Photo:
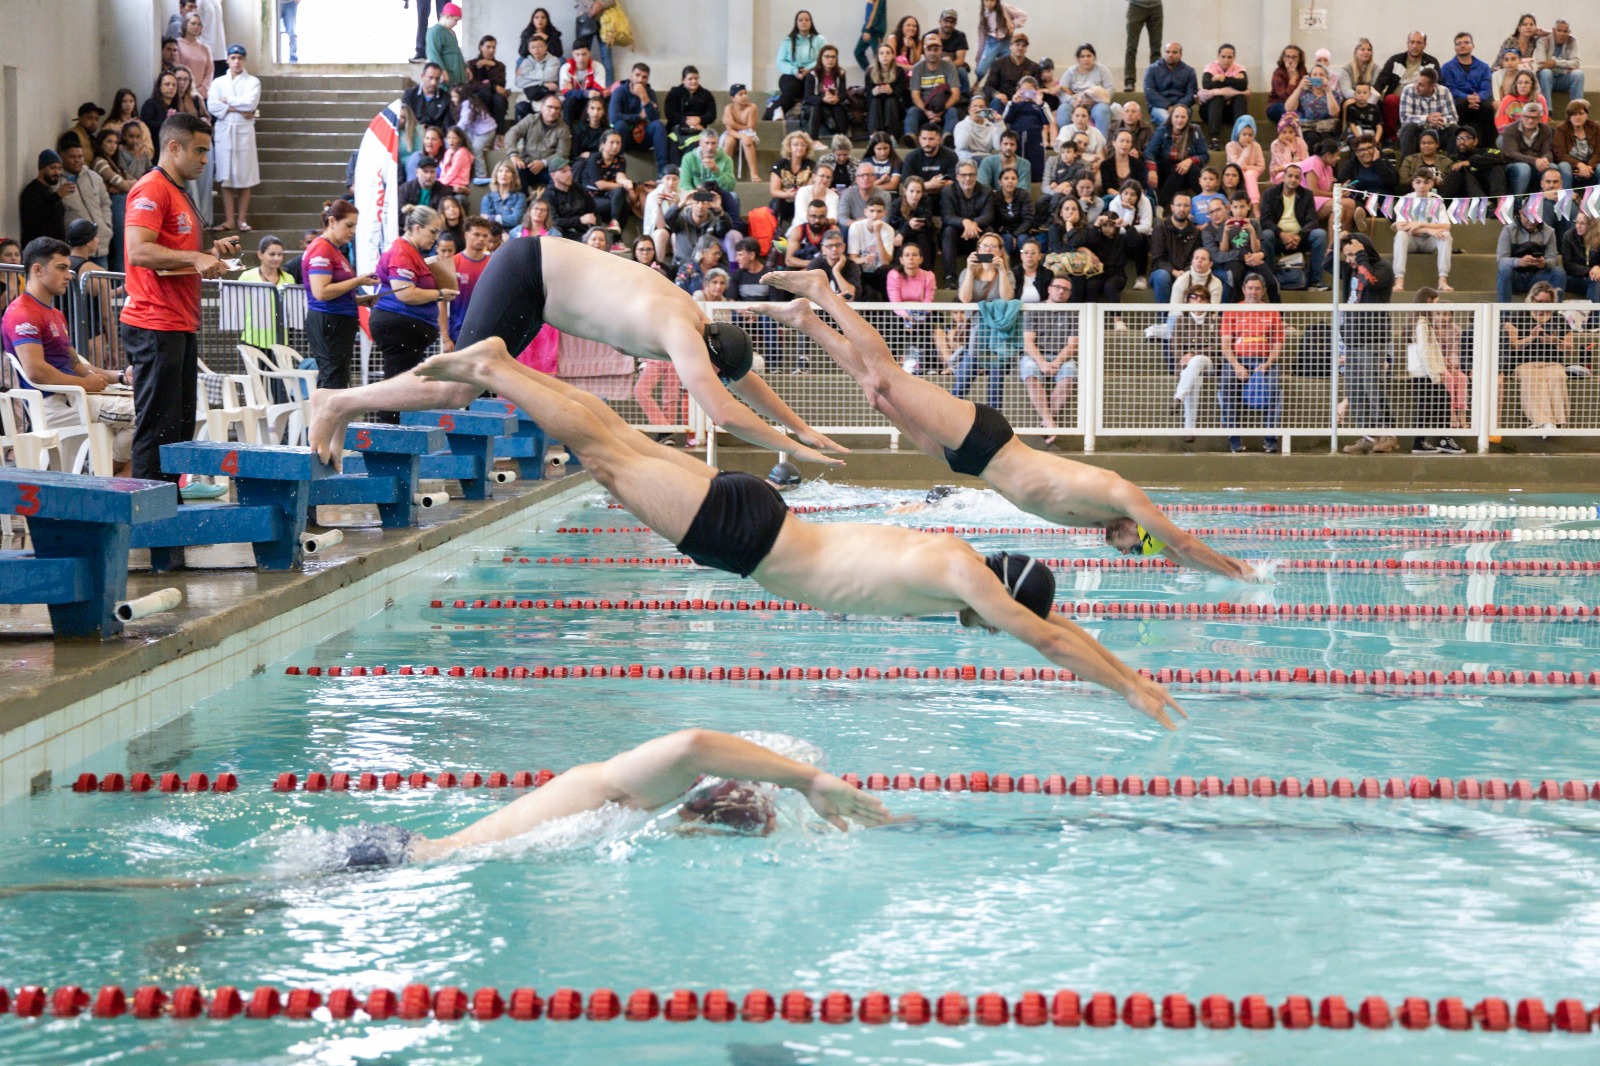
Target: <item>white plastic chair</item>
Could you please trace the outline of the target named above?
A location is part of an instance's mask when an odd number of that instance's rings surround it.
[[[51,468],[52,453],[58,466],[63,464],[59,431],[44,428],[43,395],[33,390],[25,389],[13,389],[0,394],[0,455],[9,451],[13,465],[18,468],[46,470]],[[41,427],[37,429],[26,428],[30,423]],[[32,411],[18,411],[32,405]],[[18,418],[19,413],[26,413],[26,418]]]
[[[292,347],[281,344],[275,344],[271,346],[270,354],[274,359],[280,372],[293,375],[300,380],[301,385],[298,391],[290,390],[301,400],[309,400],[311,395],[317,390],[317,370],[301,368],[305,358]]]
[[[223,404],[221,408],[210,407],[202,386],[198,391],[197,416],[197,437],[200,426],[204,426],[206,439],[226,443],[230,438],[230,427],[237,428],[237,439],[245,443],[260,444],[266,425],[266,408],[248,403],[249,383],[247,375],[222,375],[214,373],[203,361],[199,363],[199,372],[222,379]]]
[[[54,427],[59,445],[57,452],[62,471],[75,474],[91,474],[110,477],[114,471],[111,430],[109,426],[90,417],[86,390],[78,385],[40,385],[29,382],[31,388],[11,390],[13,396],[22,400],[31,433],[50,430],[44,398],[47,393],[64,397],[74,417],[73,423]],[[13,353],[6,354],[19,382],[27,379],[20,362]]]
[[[267,440],[273,443],[301,444],[305,442],[308,416],[304,391],[306,372],[281,370],[275,358],[250,345],[238,344],[238,351],[247,372],[248,390],[247,403],[264,409]],[[280,402],[274,400],[271,385],[273,381],[282,381],[284,392],[290,398]]]

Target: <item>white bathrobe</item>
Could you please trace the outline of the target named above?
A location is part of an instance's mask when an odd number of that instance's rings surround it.
[[[226,188],[251,188],[261,183],[253,115],[259,104],[261,92],[260,80],[247,72],[235,75],[230,72],[212,81],[208,94],[207,106],[215,121],[212,155],[217,179]]]

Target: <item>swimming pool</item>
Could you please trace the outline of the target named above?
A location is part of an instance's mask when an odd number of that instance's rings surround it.
[[[8,885],[96,878],[242,877],[199,889],[32,893],[3,899],[0,945],[8,984],[238,987],[400,989],[403,985],[596,990],[772,991],[925,993],[1092,993],[1208,996],[1387,998],[1588,998],[1600,965],[1600,803],[1199,796],[1194,798],[890,789],[884,799],[913,822],[850,836],[811,831],[794,804],[771,838],[686,838],[645,817],[584,816],[479,860],[308,878],[329,829],[377,820],[438,833],[494,808],[512,791],[486,787],[273,792],[278,773],[559,770],[686,725],[786,733],[818,744],[833,772],[904,774],[1167,778],[1597,780],[1594,686],[1316,684],[1316,671],[1589,671],[1599,668],[1598,572],[1422,569],[1437,560],[1593,562],[1600,553],[1583,541],[1403,539],[1398,530],[1586,529],[1593,522],[1355,514],[1177,514],[1180,525],[1274,532],[1219,536],[1216,546],[1253,559],[1382,560],[1379,570],[1289,570],[1257,588],[1164,568],[1061,570],[1057,600],[1130,665],[1152,669],[1307,670],[1307,682],[1175,687],[1192,719],[1167,736],[1108,693],[1058,681],[983,680],[981,671],[1047,666],[1022,645],[939,621],[843,620],[814,611],[695,609],[768,598],[755,584],[695,567],[539,563],[540,558],[672,558],[672,548],[649,533],[556,532],[638,526],[596,494],[514,544],[475,545],[431,588],[202,702],[160,731],[86,761],[87,772],[235,772],[235,793],[51,793],[7,805],[0,821],[0,881]],[[199,1021],[57,1018],[0,1018],[0,1059],[33,1062],[441,1061],[806,1062],[1312,1061],[1592,1061],[1596,1033],[1284,1030],[907,1025],[589,1021]],[[989,494],[960,493],[919,514],[885,513],[919,494],[808,486],[793,501],[835,508],[812,517],[987,529],[1040,526]],[[1338,605],[1572,607],[1571,616],[1321,618],[1259,611]],[[1436,504],[1400,495],[1163,493],[1163,504]],[[977,533],[978,547],[1111,561],[1095,536]],[[672,679],[671,667],[837,668],[841,676],[779,681]],[[641,676],[473,677],[473,667],[584,668],[639,665]],[[973,681],[850,678],[847,671],[975,667]],[[562,599],[578,609],[488,605]],[[1211,605],[1211,614],[1154,615],[1185,604]],[[1589,499],[1547,497],[1518,503],[1589,504]],[[1384,538],[1327,535],[1373,528]]]

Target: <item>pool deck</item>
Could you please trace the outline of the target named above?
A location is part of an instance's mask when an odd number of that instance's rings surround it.
[[[7,670],[0,686],[0,802],[52,784],[52,776],[101,750],[178,715],[187,707],[298,647],[381,609],[411,576],[431,572],[459,540],[494,542],[547,509],[566,506],[565,500],[593,483],[585,474],[497,486],[493,500],[475,503],[457,499],[423,515],[418,527],[383,531],[372,508],[318,508],[323,528],[343,528],[344,542],[306,560],[301,571],[257,571],[247,544],[187,550],[191,568],[157,576],[136,568],[129,574],[129,598],[174,586],[184,593],[178,609],[128,624],[123,636],[109,640],[53,640],[43,606],[0,606],[0,644]],[[135,552],[130,563],[139,566],[145,553]]]

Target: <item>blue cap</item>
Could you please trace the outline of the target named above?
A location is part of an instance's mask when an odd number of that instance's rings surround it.
[[[227,49],[226,54],[229,56],[238,55],[242,57],[247,56],[247,51],[241,44],[233,43]]]

